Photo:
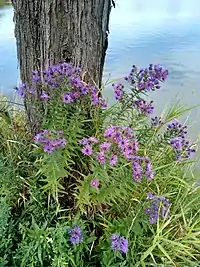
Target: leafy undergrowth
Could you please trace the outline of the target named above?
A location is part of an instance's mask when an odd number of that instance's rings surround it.
[[[82,81],[81,70],[68,64],[64,63],[57,66],[53,66],[43,73],[43,82],[40,73],[33,71],[33,82],[30,88],[23,84],[18,91],[22,98],[28,94],[30,103],[42,116],[42,124],[35,137],[30,134],[25,111],[18,111],[5,104],[5,99],[1,99],[0,137],[1,141],[0,152],[0,266],[20,266],[24,267],[53,266],[58,267],[71,266],[76,267],[113,266],[152,266],[159,267],[176,266],[185,267],[200,266],[200,191],[192,171],[195,162],[192,156],[196,150],[196,146],[187,139],[187,128],[175,119],[189,111],[177,103],[159,117],[152,117],[155,103],[146,101],[148,92],[160,89],[161,83],[167,79],[168,71],[157,65],[151,65],[146,69],[138,71],[134,65],[129,76],[125,78],[125,84],[112,84],[117,103],[110,108],[106,108],[106,102],[100,95],[94,84],[87,84]]]

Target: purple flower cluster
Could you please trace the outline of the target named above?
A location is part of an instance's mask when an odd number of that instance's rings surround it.
[[[147,200],[151,201],[151,207],[146,209],[145,211],[149,216],[149,222],[152,224],[156,223],[158,219],[159,214],[159,210],[160,211],[162,219],[167,219],[167,218],[169,215],[170,210],[169,209],[169,199],[166,198],[162,196],[153,196],[153,194],[151,192],[147,194]]]
[[[88,138],[84,138],[79,141],[80,144],[85,146],[83,147],[82,152],[85,155],[89,156],[93,154],[92,144],[94,144],[98,143],[98,139],[95,137],[92,137]]]
[[[137,70],[136,66],[134,64],[133,66],[130,73],[126,78],[125,76],[125,80],[129,81],[131,85],[134,85],[138,91],[153,91],[156,89],[160,89],[160,82],[164,82],[167,78],[168,74],[168,70],[166,70],[162,67],[163,66],[150,64],[148,68]]]
[[[149,158],[145,157],[145,158],[137,156],[138,148],[138,142],[131,128],[129,127],[114,126],[110,126],[105,130],[104,135],[104,140],[98,147],[98,151],[97,149],[93,150],[93,145],[98,143],[98,140],[94,137],[84,138],[78,142],[83,145],[82,152],[85,155],[94,156],[98,162],[102,165],[106,163],[108,158],[110,166],[113,166],[117,164],[120,155],[132,164],[133,178],[135,181],[140,182],[142,181],[142,176],[145,175],[148,181],[152,180],[154,177],[154,172]]]
[[[43,148],[45,152],[51,153],[56,150],[60,149],[65,146],[66,146],[66,142],[65,138],[62,137],[62,131],[54,132],[52,132],[48,130],[43,130],[43,131],[35,135],[34,140],[35,144],[42,144]]]
[[[138,99],[140,100],[136,100],[134,103],[134,107],[135,105],[137,109],[141,111],[144,115],[153,114],[154,107],[153,105],[153,101],[150,101],[149,103],[143,99]]]
[[[152,165],[149,158],[147,157],[143,158],[143,157],[136,156],[132,161],[132,163],[133,179],[137,182],[141,182],[142,180],[142,176],[144,175],[146,176],[148,181],[152,180],[154,177],[155,173],[154,173]],[[144,167],[144,171],[142,165],[146,165]]]
[[[104,135],[105,140],[106,138],[107,144],[112,144],[112,154],[110,158],[110,165],[114,166],[113,165],[117,164],[118,160],[118,154],[122,154],[127,160],[131,160],[135,155],[138,150],[138,143],[130,127],[110,126],[105,130]]]
[[[119,251],[122,254],[126,254],[128,251],[128,241],[125,237],[121,236],[121,237],[117,234],[113,234],[111,237],[111,249],[115,251]]]
[[[162,122],[161,118],[156,116],[157,117],[151,118],[151,122],[152,126],[157,127],[162,124]]]
[[[124,86],[120,83],[116,83],[118,84],[112,84],[114,91],[115,95],[115,99],[118,100],[120,100],[123,96],[124,92],[123,94],[123,90]]]
[[[18,90],[18,94],[23,97],[27,93],[33,95],[37,95],[37,91],[36,89],[38,85],[42,88],[46,88],[41,93],[39,97],[42,101],[49,101],[53,92],[55,88],[68,88],[67,92],[62,93],[62,99],[63,103],[71,103],[76,101],[85,95],[89,96],[92,105],[98,105],[103,108],[106,108],[107,106],[105,99],[100,96],[97,88],[92,84],[86,84],[82,79],[81,74],[81,70],[79,67],[75,67],[69,63],[61,63],[61,64],[50,66],[46,71],[40,70],[36,71],[32,71],[32,83],[29,89],[25,84],[21,85]]]
[[[82,242],[83,242],[83,238],[82,231],[79,226],[75,226],[75,227],[68,230],[68,234],[70,235],[70,242],[74,245],[78,244]]]
[[[167,127],[168,127],[167,132],[172,138],[171,137],[170,143],[172,146],[176,154],[177,159],[180,160],[185,157],[187,158],[191,156],[192,154],[196,152],[196,149],[192,147],[192,146],[188,140],[186,139],[187,131],[187,126],[183,126],[181,123],[176,120],[174,120],[170,123],[169,123]]]

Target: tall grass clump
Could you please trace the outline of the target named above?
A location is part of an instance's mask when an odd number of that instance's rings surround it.
[[[101,90],[93,83],[84,83],[81,69],[67,63],[63,63],[49,68],[45,71],[33,71],[33,77],[31,86],[22,84],[18,91],[19,96],[26,98],[26,105],[31,104],[38,119],[37,131],[34,136],[30,133],[26,111],[13,111],[1,101],[0,138],[1,138],[0,171],[0,266],[19,266],[24,267],[53,266],[57,267],[72,266],[83,267],[152,266],[159,267],[176,266],[184,267],[200,266],[200,191],[192,171],[196,146],[188,139],[187,126],[177,120],[188,109],[176,104],[164,112],[161,117],[153,117],[154,101],[147,102],[148,92],[160,89],[162,84],[167,78],[169,72],[159,65],[150,64],[148,68],[139,70],[134,65],[123,83],[116,83],[112,85],[116,103],[108,108]]]

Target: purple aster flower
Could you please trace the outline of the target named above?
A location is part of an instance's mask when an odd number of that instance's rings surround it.
[[[134,106],[139,110],[145,115],[152,114],[154,109],[153,102],[154,101],[150,101],[150,103],[147,103],[145,100],[141,99],[136,101],[135,100]]]
[[[135,137],[131,128],[129,127],[124,127],[123,129],[123,133],[126,138],[134,138]]]
[[[49,143],[46,144],[45,143],[43,148],[45,152],[51,153],[56,149]]]
[[[125,149],[129,144],[129,140],[127,139],[122,138],[120,141],[119,139],[118,146],[123,152]]]
[[[93,151],[91,146],[89,145],[85,145],[82,150],[82,152],[84,155],[88,155],[88,156],[93,154]]]
[[[160,82],[164,82],[166,79],[168,75],[168,71],[163,68],[162,66],[158,65],[149,64],[149,67],[144,69],[140,69],[139,72],[135,66],[131,69],[131,70],[130,74],[126,77],[125,76],[125,80],[129,81],[131,85],[136,85],[138,86],[134,89],[140,91],[145,90],[143,91],[148,91],[152,90],[153,91],[160,88]]]
[[[66,103],[71,103],[75,100],[73,100],[73,96],[72,93],[64,93],[63,96],[63,102]]]
[[[120,100],[123,96],[123,90],[124,86],[120,83],[116,83],[118,84],[112,84],[112,85],[114,89],[115,94],[115,98],[116,100]]]
[[[63,132],[62,130],[58,130],[57,132],[60,136],[61,134],[62,136]]]
[[[121,237],[117,234],[113,234],[111,237],[111,249],[115,251],[119,251],[121,253],[127,253],[128,251],[128,240],[124,238],[126,237],[121,236]]]
[[[111,241],[118,241],[119,239],[119,235],[117,234],[113,234],[111,237]]]
[[[66,146],[67,143],[65,138],[62,138],[58,140],[58,146],[62,147]]]
[[[176,138],[173,138],[170,142],[175,151],[181,151],[182,149],[182,138],[178,137],[174,137]]]
[[[76,99],[80,98],[80,92],[76,91],[73,93],[73,98]]]
[[[29,94],[32,95],[36,95],[37,93],[36,89],[34,88],[29,88],[28,91]]]
[[[146,175],[148,180],[152,180],[154,177],[154,172],[152,166],[152,165],[149,158],[146,157],[145,160],[145,165],[146,163],[145,170],[145,175]]]
[[[95,137],[90,137],[88,140],[92,143],[96,144],[97,142],[98,144],[98,139]]]
[[[48,101],[50,98],[50,97],[44,90],[40,96],[40,99],[44,101]]]
[[[99,104],[99,99],[97,94],[92,94],[91,97],[91,103],[94,107],[95,106]]]
[[[94,188],[98,188],[99,186],[99,180],[97,179],[93,179],[90,181],[90,185]]]
[[[149,207],[145,209],[145,213],[149,215],[151,213],[151,209]]]
[[[89,93],[89,88],[87,86],[83,86],[82,88],[81,86],[81,94],[83,94],[84,95]]]
[[[147,175],[147,180],[149,181],[153,179],[154,179],[155,174],[154,171],[149,171],[151,172],[145,172],[146,177]]]
[[[66,145],[66,141],[65,138],[61,137],[61,134],[52,132],[48,130],[43,130],[43,131],[37,134],[36,135],[34,138],[34,142],[37,144],[42,144],[43,146],[44,151],[50,153],[54,151],[55,150],[57,150]]]
[[[123,237],[120,237],[119,244],[120,242],[120,251],[121,253],[125,253],[125,255],[128,251],[128,240]]]
[[[132,164],[133,175],[133,179],[138,182],[141,182],[142,180],[142,168],[138,161],[133,161]]]
[[[17,90],[17,95],[21,97],[24,97],[25,95],[26,90],[26,86],[27,85],[23,84],[22,85],[21,84]]]
[[[151,118],[151,120],[152,126],[157,127],[162,124],[162,122],[161,118],[156,116],[155,118]]]
[[[113,155],[112,157],[111,155],[110,161],[109,161],[111,166],[113,166],[117,164],[118,160],[118,159],[117,155]]]
[[[152,224],[156,223],[158,218],[157,215],[158,214],[152,214],[154,215],[150,216],[149,220],[150,224]]]
[[[106,151],[110,149],[111,145],[110,143],[106,142],[105,142],[101,144],[100,147],[101,150]]]
[[[79,226],[75,226],[74,228],[69,229],[68,233],[70,236],[70,242],[74,245],[78,244],[82,242],[83,242],[83,238],[82,231]]]
[[[105,164],[105,155],[103,151],[102,151],[98,153],[97,152],[97,157],[96,157],[98,162],[101,164]]]
[[[158,219],[159,213],[160,210],[161,216],[164,220],[165,219],[168,217],[169,213],[169,200],[166,198],[162,196],[153,196],[153,194],[152,193],[148,193],[147,196],[147,200],[150,200],[152,204],[151,203],[151,208],[147,208],[145,211],[145,213],[149,215],[149,222],[152,224],[156,223]]]
[[[170,212],[168,207],[167,209],[164,205],[161,209],[161,213],[162,219],[167,219],[168,215],[169,217],[169,212]]]
[[[35,145],[36,144],[37,144],[41,142],[44,142],[45,138],[44,137],[44,133],[42,132],[37,134],[36,135],[34,138]]]
[[[81,138],[83,139],[79,140],[79,143],[83,145],[87,145],[89,143],[89,139],[87,138]]]
[[[35,72],[32,77],[32,81],[36,83],[40,81],[41,79],[39,75],[37,75],[39,74]]]
[[[107,104],[105,99],[101,97],[99,97],[99,103],[102,109],[103,108],[107,108]]]
[[[147,195],[147,200],[152,200],[153,199],[153,195],[152,192],[149,192]]]

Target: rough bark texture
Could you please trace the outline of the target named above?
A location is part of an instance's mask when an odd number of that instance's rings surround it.
[[[18,59],[20,64],[21,78],[23,82],[29,82],[32,69],[42,69],[52,64],[56,64],[61,61],[71,62],[82,67],[84,71],[87,71],[92,79],[98,84],[100,84],[108,40],[107,41],[109,16],[111,7],[111,0],[18,0],[13,2],[15,13],[14,17],[15,25],[15,32],[17,43]]]
[[[103,68],[108,41],[108,26],[111,7],[111,0],[17,0],[13,0],[14,11],[15,33],[17,44],[17,51],[20,68],[21,78],[22,82],[29,84],[31,80],[32,70],[38,70],[45,69],[50,65],[65,61],[82,67],[83,71],[86,72],[85,79],[90,79],[100,86],[102,77]],[[36,112],[35,108],[29,99],[25,98],[25,107],[27,111],[28,118],[32,133],[36,132],[39,129],[42,117],[42,112]]]

